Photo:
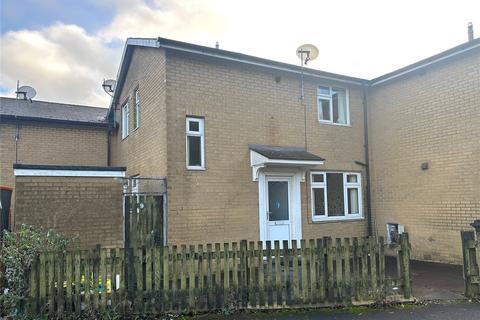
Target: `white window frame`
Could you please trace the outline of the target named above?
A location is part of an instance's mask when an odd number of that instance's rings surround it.
[[[348,89],[339,87],[317,86],[317,117],[319,122],[324,124],[328,124],[342,126],[351,126],[350,121],[349,97],[349,93]],[[346,108],[346,117],[347,123],[337,123],[333,121],[333,91],[336,89],[345,90]],[[320,118],[320,113],[321,115],[320,109],[321,107],[320,100],[329,100],[329,108],[330,120],[325,120]],[[320,93],[320,88],[329,88],[329,95]]]
[[[205,159],[204,136],[204,119],[195,117],[186,117],[186,143],[185,147],[186,153],[186,168],[189,170],[205,170]],[[200,141],[201,165],[199,166],[191,166],[188,164],[189,158],[189,152],[188,137],[191,136],[201,137]],[[199,127],[199,131],[189,131],[189,123],[194,122],[198,123]]]
[[[134,100],[135,114],[134,125],[134,129],[136,129],[140,127],[140,103],[139,88],[136,88],[134,91]]]
[[[122,106],[121,111],[122,109],[122,129],[121,127],[122,135],[122,139],[124,139],[128,137],[129,133],[129,125],[128,127],[129,121],[129,109],[128,102],[127,102]]]
[[[310,187],[311,209],[311,213],[312,221],[333,221],[354,220],[363,219],[363,206],[361,174],[357,172],[322,171],[312,171],[310,174]],[[327,173],[336,173],[344,175],[343,176],[344,211],[344,216],[328,216],[328,201],[327,178]],[[358,200],[359,214],[348,214],[348,188],[354,188],[358,190]],[[314,189],[318,189],[319,188],[323,188],[325,201],[324,205],[325,215],[315,215]],[[313,175],[323,175],[323,182],[313,182]],[[347,182],[347,175],[355,175],[357,178],[357,182]]]

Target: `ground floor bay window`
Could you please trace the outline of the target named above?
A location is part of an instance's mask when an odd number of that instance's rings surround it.
[[[358,219],[363,217],[361,178],[360,173],[342,172],[311,172],[310,176],[312,217],[312,221],[324,221],[341,220]]]

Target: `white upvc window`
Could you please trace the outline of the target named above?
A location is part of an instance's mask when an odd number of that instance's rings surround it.
[[[121,130],[122,134],[122,139],[125,139],[129,134],[129,126],[128,128],[129,120],[129,110],[128,103],[126,103],[122,106],[121,111],[122,109],[122,126]]]
[[[188,117],[186,119],[186,165],[187,169],[192,170],[204,170],[205,168],[204,136],[204,118]]]
[[[363,218],[362,190],[361,183],[361,176],[359,173],[345,172],[311,172],[310,176],[311,186],[311,195],[312,221],[322,221],[347,220]]]
[[[137,129],[140,125],[140,99],[139,90],[137,87],[134,92],[134,129]]]
[[[349,108],[349,102],[348,91],[343,88],[337,88],[325,87],[321,86],[317,88],[317,95],[318,117],[319,122],[324,123],[334,124],[341,125],[350,125]]]

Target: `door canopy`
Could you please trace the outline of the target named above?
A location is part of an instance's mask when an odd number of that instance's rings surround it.
[[[258,181],[258,175],[260,170],[264,168],[288,168],[307,169],[319,165],[323,165],[325,160],[318,156],[308,152],[304,148],[298,147],[272,146],[264,145],[249,145],[251,166],[252,168],[252,177],[253,181]]]

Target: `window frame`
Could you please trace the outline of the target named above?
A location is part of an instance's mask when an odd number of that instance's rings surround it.
[[[126,139],[129,135],[129,107],[128,102],[125,102],[122,106],[121,108],[122,122],[121,134],[122,140]]]
[[[354,220],[359,220],[364,218],[363,213],[363,197],[361,177],[361,173],[357,172],[329,171],[310,171],[310,194],[311,212],[312,222],[320,222]],[[328,199],[327,176],[328,173],[333,173],[342,174],[343,186],[344,216],[328,216]],[[315,206],[314,189],[319,189],[323,187],[324,193],[324,207],[325,215],[315,215]],[[351,189],[354,188],[358,190],[358,203],[359,213],[353,214],[348,213],[349,209],[348,202],[348,189]],[[313,175],[323,175],[323,182],[313,182]],[[357,178],[357,182],[347,182],[348,175],[355,175]]]
[[[138,87],[134,90],[133,94],[134,104],[134,110],[135,114],[134,119],[134,130],[138,129],[140,126],[140,102],[139,89]]]
[[[205,160],[204,129],[204,118],[200,117],[187,116],[186,119],[185,138],[186,143],[185,147],[186,161],[186,168],[189,170],[205,170]],[[188,138],[189,136],[200,137],[200,154],[201,166],[189,166],[189,149]],[[199,129],[198,131],[190,131],[189,126],[190,122],[194,122],[198,123]]]
[[[349,91],[347,88],[339,87],[334,87],[319,85],[317,88],[317,117],[319,122],[323,124],[327,124],[341,126],[351,126],[350,118],[349,97]],[[345,90],[346,116],[346,123],[338,123],[333,121],[333,92],[335,89],[340,90]],[[325,120],[320,118],[320,112],[321,104],[318,102],[321,100],[329,100],[329,108],[330,120]],[[320,93],[320,88],[329,88],[329,95]]]

